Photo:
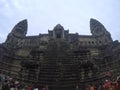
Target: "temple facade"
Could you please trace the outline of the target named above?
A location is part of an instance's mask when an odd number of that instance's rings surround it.
[[[50,89],[51,90],[74,90],[77,84],[80,84],[83,88],[91,82],[95,83],[100,81],[106,78],[106,74],[108,71],[111,75],[116,76],[120,70],[120,44],[117,40],[113,42],[111,35],[101,23],[95,19],[90,19],[90,27],[91,35],[80,35],[77,33],[69,33],[69,30],[65,30],[63,26],[59,24],[56,25],[53,29],[54,30],[48,30],[48,34],[41,34],[34,36],[26,36],[27,32],[27,20],[24,20],[15,25],[15,26],[10,33],[9,33],[5,42],[0,44],[0,71],[9,75],[16,78],[17,79],[26,84],[37,84],[40,88],[46,85],[48,85]]]

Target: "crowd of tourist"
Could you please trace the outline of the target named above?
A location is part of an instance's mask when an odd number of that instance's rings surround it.
[[[0,73],[0,90],[40,90],[38,88],[32,85],[29,85],[27,86],[22,83],[19,82],[19,80],[17,80],[9,76],[2,73]],[[43,90],[47,90],[49,89],[45,89]]]
[[[4,74],[0,73],[0,90],[49,90],[48,85],[46,85],[41,89],[37,89],[39,88],[33,85],[30,85],[26,86],[19,82],[19,80],[15,80],[15,79],[9,76],[7,76]],[[79,84],[77,84],[75,90],[120,90],[120,75],[119,75],[115,78],[113,79],[109,74],[105,76],[107,77],[103,79],[105,80],[104,81],[99,83],[96,87],[95,83],[93,84],[92,82],[86,87],[84,89],[79,86]]]
[[[112,79],[110,75],[107,75],[105,79],[104,77],[105,80],[102,82],[100,82],[98,86],[96,86],[93,84],[89,84],[88,89],[89,90],[120,90],[120,75],[116,76],[118,77],[113,78]],[[81,89],[80,88],[80,90],[81,90]]]

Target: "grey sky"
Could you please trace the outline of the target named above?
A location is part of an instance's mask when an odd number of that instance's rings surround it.
[[[119,31],[120,23],[120,0],[0,0],[0,42],[4,42],[7,37],[7,36],[15,25],[16,24],[20,21],[24,19],[27,19],[28,21],[28,31],[27,35],[37,35],[40,33],[47,33],[48,31],[48,29],[53,29],[56,24],[60,23],[66,29],[70,29],[68,30],[72,33],[74,33],[78,32],[80,34],[90,34],[89,23],[90,18],[94,18],[101,22],[111,34],[114,41],[115,40],[120,40],[120,34],[119,36],[120,30]]]

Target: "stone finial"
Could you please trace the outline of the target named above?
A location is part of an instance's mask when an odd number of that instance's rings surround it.
[[[93,29],[94,31],[96,27],[100,27],[105,29],[106,30],[103,24],[102,24],[98,21],[95,19],[91,18],[90,21],[90,27],[91,33]]]
[[[27,23],[27,19],[25,19],[16,24],[12,31],[12,33],[16,34],[19,35],[17,34],[24,36],[27,34],[27,27],[28,27]]]
[[[98,21],[95,19],[91,18],[90,21],[90,28],[92,35],[97,36],[109,34],[109,33],[106,29],[103,24],[102,24]]]
[[[57,24],[54,28],[54,30],[64,30],[63,26],[61,24]]]

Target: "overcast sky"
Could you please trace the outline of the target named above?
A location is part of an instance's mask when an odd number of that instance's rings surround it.
[[[4,42],[7,37],[8,33],[10,33],[13,27],[20,21],[24,19],[27,19],[28,21],[28,31],[27,35],[39,35],[39,33],[47,33],[49,28],[51,31],[57,23],[61,24],[65,29],[69,29],[70,33],[74,33],[78,32],[81,35],[85,34],[86,35],[90,34],[90,30],[89,25],[90,18],[94,18],[101,22],[111,34],[113,40],[118,40],[120,41],[120,0],[0,0],[0,43],[3,42]]]

